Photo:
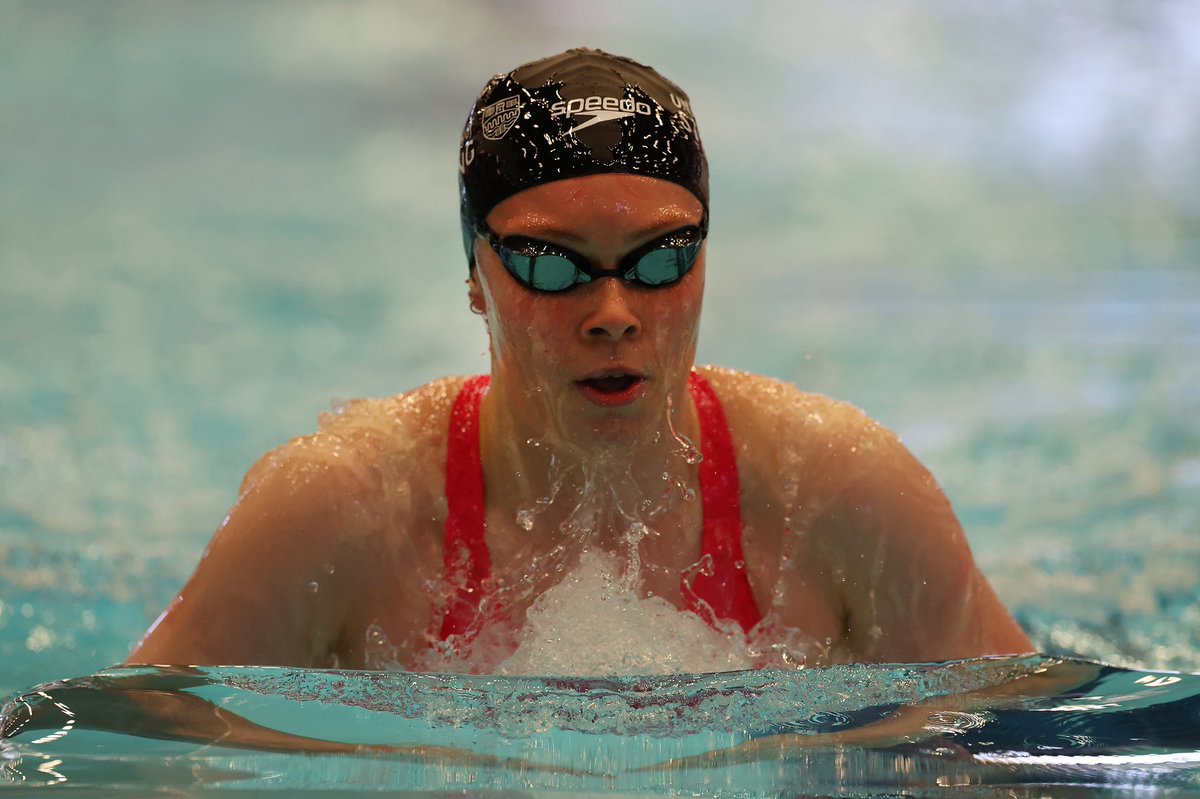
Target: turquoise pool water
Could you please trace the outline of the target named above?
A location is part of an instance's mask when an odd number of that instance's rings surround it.
[[[997,796],[1119,796],[1157,792],[1171,797],[1200,795],[1200,676],[1135,672],[1079,662],[1028,657],[928,666],[849,666],[788,672],[760,671],[611,678],[484,677],[380,672],[332,672],[271,668],[116,669],[31,690],[5,707],[0,755],[0,790],[62,789],[101,795],[197,795],[214,791],[319,796],[386,791],[415,795],[644,796],[944,795]],[[1040,678],[1042,687],[1007,690]]]
[[[390,394],[441,375],[485,369],[483,328],[467,309],[455,213],[454,148],[465,109],[488,74],[550,51],[586,42],[652,62],[690,90],[713,165],[713,221],[701,360],[767,373],[853,401],[896,430],[935,473],[955,503],[982,567],[1041,649],[1145,669],[1200,670],[1200,95],[1200,16],[1183,2],[1105,11],[1086,3],[933,11],[918,3],[675,6],[456,3],[0,3],[0,508],[0,694],[91,673],[120,660],[186,577],[231,501],[243,471],[267,448],[314,428],[316,415],[339,397]]]

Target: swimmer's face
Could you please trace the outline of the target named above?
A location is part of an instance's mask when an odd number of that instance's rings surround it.
[[[476,267],[469,282],[471,306],[485,316],[491,343],[493,384],[518,421],[578,445],[598,441],[631,442],[661,427],[669,395],[677,405],[686,395],[686,379],[694,361],[705,271],[703,246],[693,268],[677,283],[654,289],[613,278],[602,278],[559,293],[536,292],[522,286],[506,271],[489,243],[476,237]],[[551,182],[519,193],[496,205],[485,221],[501,240],[519,236],[553,244],[585,256],[595,269],[615,269],[624,255],[664,235],[702,222],[702,203],[686,189],[668,181],[641,176],[609,174]]]

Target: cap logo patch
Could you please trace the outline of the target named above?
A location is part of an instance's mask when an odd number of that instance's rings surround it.
[[[598,123],[615,120],[640,114],[645,115],[652,115],[653,111],[649,104],[626,97],[594,96],[557,102],[551,105],[551,118],[565,116],[571,117],[580,116],[590,117],[587,121],[576,125],[567,133],[569,135]]]
[[[521,107],[519,95],[513,95],[502,99],[483,108],[481,112],[482,130],[484,137],[489,140],[498,140],[504,137],[518,119]]]

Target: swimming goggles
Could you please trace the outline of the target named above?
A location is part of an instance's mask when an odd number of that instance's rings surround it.
[[[596,269],[586,257],[565,247],[537,239],[520,236],[507,236],[502,239],[483,222],[475,228],[497,254],[502,264],[518,283],[529,289],[544,292],[563,292],[604,277],[616,277],[638,286],[658,288],[674,284],[690,271],[696,260],[707,233],[707,215],[698,226],[692,225],[668,233],[638,247],[624,256],[615,269]]]

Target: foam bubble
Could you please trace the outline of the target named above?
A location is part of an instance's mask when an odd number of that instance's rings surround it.
[[[755,664],[741,636],[728,636],[710,627],[695,614],[679,610],[662,597],[641,597],[620,577],[623,572],[617,559],[606,552],[590,551],[582,555],[578,567],[561,582],[538,597],[528,609],[526,624],[516,651],[495,669],[499,674],[618,675],[715,672],[752,668]]]

